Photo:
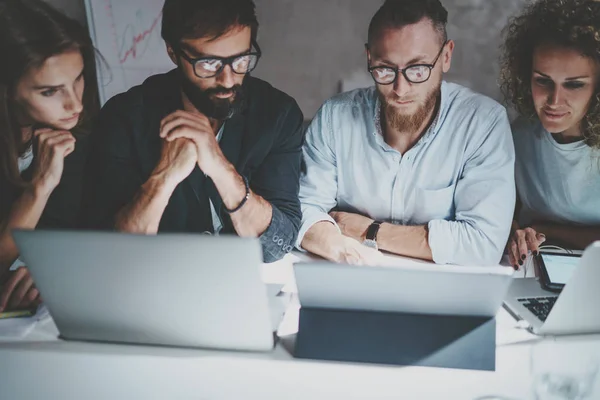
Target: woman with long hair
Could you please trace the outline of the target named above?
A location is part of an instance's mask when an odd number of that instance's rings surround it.
[[[524,263],[529,253],[537,254],[542,243],[550,243],[570,249],[582,249],[600,237],[600,0],[539,0],[527,6],[522,14],[512,19],[504,32],[505,40],[503,47],[501,86],[506,97],[521,116],[512,126],[516,152],[516,178],[518,202],[513,229],[507,248],[511,263],[516,268]]]
[[[41,0],[1,0],[0,5],[0,160],[0,311],[35,306],[39,301],[39,295],[26,268],[11,269],[19,254],[11,235],[12,229],[57,228],[77,227],[81,198],[83,174],[86,152],[86,131],[92,115],[98,109],[95,76],[94,48],[86,29],[77,22],[65,16]]]

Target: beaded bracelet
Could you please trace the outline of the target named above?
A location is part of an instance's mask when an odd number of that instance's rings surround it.
[[[238,206],[233,209],[228,209],[224,204],[223,207],[224,211],[229,214],[232,214],[240,210],[246,203],[250,196],[250,189],[248,179],[244,176],[242,176],[245,186],[246,190],[246,194],[244,198]]]

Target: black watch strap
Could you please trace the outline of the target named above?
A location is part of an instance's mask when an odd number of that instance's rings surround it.
[[[383,222],[381,221],[374,221],[368,228],[366,234],[366,240],[371,240],[375,241],[377,240],[377,236],[380,226]]]

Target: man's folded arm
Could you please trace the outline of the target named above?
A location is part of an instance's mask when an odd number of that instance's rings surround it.
[[[515,206],[516,193],[514,178],[514,150],[509,121],[505,111],[489,118],[491,122],[485,129],[486,133],[479,143],[472,143],[473,150],[466,161],[462,175],[456,186],[454,197],[455,211],[455,221],[433,220],[428,224],[429,234],[428,238],[434,262],[441,264],[479,265],[496,265],[500,262],[509,234]]]
[[[333,134],[331,116],[331,107],[326,102],[317,113],[307,131],[306,140],[303,150],[303,159],[306,170],[300,181],[300,200],[302,208],[302,222],[296,245],[298,249],[305,250],[320,255],[325,256],[330,249],[327,238],[333,235],[342,235],[333,218],[328,214],[337,204],[337,166],[335,150],[333,144]]]

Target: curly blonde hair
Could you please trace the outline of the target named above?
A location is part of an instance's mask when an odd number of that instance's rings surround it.
[[[511,19],[503,31],[504,41],[502,46],[500,86],[507,102],[512,103],[521,115],[528,118],[536,118],[537,116],[533,101],[531,89],[532,66],[534,49],[540,45],[549,44],[562,46],[579,51],[583,55],[592,59],[600,67],[600,0],[538,0],[528,5],[521,14]],[[588,110],[582,121],[582,133],[588,146],[600,150],[600,79],[599,79]]]

